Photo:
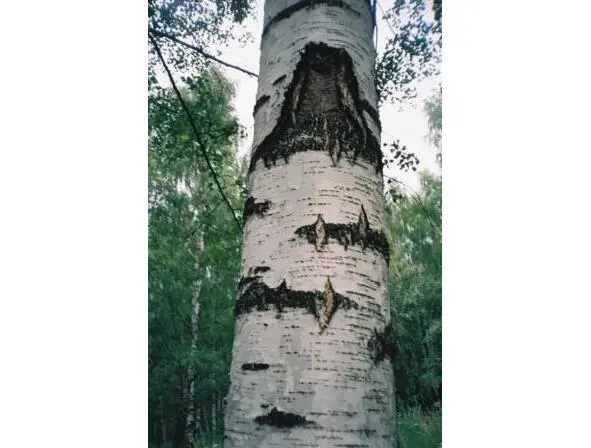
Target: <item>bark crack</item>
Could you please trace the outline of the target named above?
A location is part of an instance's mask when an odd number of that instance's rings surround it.
[[[253,115],[255,115],[262,105],[269,101],[270,97],[269,95],[263,95],[256,101],[253,112]]]
[[[330,277],[327,277],[327,280],[325,284],[325,288],[322,296],[323,300],[318,306],[320,313],[318,318],[320,329],[320,335],[327,328],[333,315],[336,310],[335,294],[334,290],[330,281]]]
[[[274,85],[274,86],[278,84],[284,80],[285,80],[286,76],[287,75],[281,75],[281,76],[274,81],[273,81],[272,85]]]
[[[378,110],[371,105],[365,98],[361,102],[363,109],[367,112],[377,125],[381,133],[382,128],[381,127],[381,123]]]
[[[271,288],[263,282],[259,276],[241,277],[238,287],[238,298],[235,305],[235,312],[236,316],[254,311],[267,311],[274,305],[280,314],[286,307],[307,309],[319,323],[320,335],[327,328],[336,311],[340,308],[347,310],[352,308],[359,309],[358,303],[336,292],[333,287],[329,277],[328,277],[323,291],[308,291],[292,290],[287,287],[285,279],[275,288]]]
[[[267,169],[282,157],[288,164],[290,155],[305,151],[324,151],[329,155],[334,166],[344,157],[352,164],[360,157],[375,167],[377,173],[382,171],[383,158],[378,139],[370,130],[362,111],[367,110],[371,118],[380,127],[379,116],[366,100],[361,101],[358,83],[354,74],[352,59],[344,49],[330,47],[323,43],[309,43],[304,49],[302,56],[296,67],[292,81],[286,90],[281,112],[275,127],[253,151],[248,172],[254,171],[257,161],[262,159]]]
[[[377,251],[389,262],[389,245],[386,236],[384,232],[371,229],[368,220],[364,207],[362,206],[357,223],[325,223],[321,215],[319,213],[316,223],[299,227],[295,232],[298,236],[306,238],[310,244],[314,244],[317,251],[321,251],[331,238],[343,246],[346,251],[350,245],[360,245],[363,251],[367,248]]]

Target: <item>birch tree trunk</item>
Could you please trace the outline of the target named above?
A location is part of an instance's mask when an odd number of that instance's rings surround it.
[[[237,320],[231,372],[231,386],[226,401],[225,426],[225,447],[393,447],[396,437],[393,369],[387,357],[394,356],[387,286],[388,244],[383,230],[382,161],[379,139],[380,129],[374,75],[375,50],[372,44],[374,13],[368,0],[268,0],[265,4],[258,91],[254,110],[255,126],[249,173],[250,196],[245,204],[242,273],[236,305]]]

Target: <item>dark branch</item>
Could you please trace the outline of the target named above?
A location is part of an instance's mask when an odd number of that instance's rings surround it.
[[[242,231],[242,227],[230,202],[224,192],[219,182],[218,177],[209,159],[202,139],[195,125],[195,121],[176,84],[168,66],[165,61],[163,56],[157,43],[153,36],[149,34],[149,37],[164,68],[181,105],[185,112],[189,120],[189,123],[195,135],[199,147],[205,160],[209,170],[213,177],[215,183],[224,201],[227,205],[241,233]]]
[[[242,72],[250,76],[258,77],[258,75],[252,72],[235,65],[226,62],[206,52],[200,48],[196,46],[192,45],[173,36],[156,30],[150,27],[148,32],[159,37],[165,38],[184,46],[193,50],[197,52],[206,58],[210,59],[218,63],[228,67]]]

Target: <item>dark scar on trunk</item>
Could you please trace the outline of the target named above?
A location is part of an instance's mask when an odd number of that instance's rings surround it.
[[[368,101],[364,99],[364,100],[361,101],[363,108],[372,118],[376,124],[377,124],[380,131],[382,130],[381,126],[381,122],[379,117],[379,113],[377,109],[372,106]]]
[[[267,200],[260,202],[256,202],[256,198],[249,196],[246,200],[243,213],[243,223],[245,223],[248,218],[254,214],[262,218],[267,211],[268,211],[272,204],[272,201]]]
[[[269,271],[271,268],[268,266],[256,266],[253,272],[255,276],[256,274]]]
[[[281,76],[274,81],[273,81],[272,85],[276,85],[281,82],[286,78],[286,75],[283,75]]]
[[[256,101],[253,112],[253,115],[255,115],[262,105],[266,103],[270,98],[270,96],[268,95],[263,95]]]
[[[320,329],[322,333],[331,320],[336,311],[341,308],[345,310],[353,309],[359,309],[358,303],[342,295],[335,292],[328,278],[324,291],[304,291],[288,289],[284,279],[278,287],[271,288],[262,281],[259,276],[242,277],[238,286],[238,296],[235,306],[235,312],[236,316],[254,311],[267,311],[272,305],[280,313],[286,308],[303,308],[307,310],[319,321]]]
[[[246,363],[241,366],[242,371],[243,370],[253,370],[251,371],[265,370],[269,368],[269,364],[265,363]]]
[[[377,173],[381,173],[383,166],[383,158],[379,142],[370,130],[363,110],[367,111],[372,120],[380,127],[379,115],[367,100],[361,100],[358,83],[354,73],[352,59],[345,49],[330,47],[322,43],[309,43],[304,49],[301,57],[294,71],[293,79],[285,91],[285,95],[280,115],[274,128],[253,151],[249,167],[249,173],[255,170],[257,161],[261,159],[267,168],[275,165],[277,160],[282,159],[288,164],[291,154],[307,151],[319,151],[327,153],[334,167],[344,158],[353,164],[359,157],[374,166]]]
[[[275,406],[268,414],[262,415],[255,418],[255,422],[259,424],[264,424],[281,428],[291,428],[297,426],[303,426],[316,423],[308,420],[304,417],[293,413],[279,411]]]
[[[379,331],[374,328],[373,333],[368,342],[368,348],[375,364],[377,364],[382,361],[387,357],[390,358],[391,362],[394,362],[396,350],[396,346],[392,322],[388,322],[383,330]]]
[[[325,4],[328,6],[340,7],[359,15],[359,12],[355,10],[342,0],[302,0],[284,9],[268,21],[263,30],[262,36],[264,37],[268,32],[270,28],[282,20],[289,18],[294,13],[305,8],[311,8],[320,4]],[[374,19],[372,13],[372,20],[376,20]],[[371,10],[371,5],[369,5],[369,6]]]
[[[381,254],[389,264],[389,245],[385,233],[370,228],[363,206],[357,223],[327,223],[322,220],[321,214],[314,224],[303,226],[296,229],[295,234],[301,237],[305,237],[309,243],[315,245],[316,250],[320,250],[331,238],[343,246],[345,250],[351,245],[359,245],[362,249],[369,248],[374,250]]]

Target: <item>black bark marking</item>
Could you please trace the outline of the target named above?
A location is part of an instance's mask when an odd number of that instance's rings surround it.
[[[315,238],[315,247],[317,251],[320,251],[327,242],[327,237],[325,229],[325,223],[323,219],[321,214],[319,214],[316,222],[314,226]]]
[[[258,215],[259,217],[263,217],[266,212],[268,211],[272,204],[272,201],[267,200],[260,202],[256,202],[256,198],[249,196],[245,203],[243,215],[243,224],[250,216],[254,214]]]
[[[327,280],[325,284],[325,288],[322,295],[322,300],[317,305],[319,316],[318,320],[320,328],[320,335],[327,328],[336,310],[335,292],[330,281],[330,277],[327,277]]]
[[[295,69],[292,81],[286,90],[280,116],[273,131],[253,150],[249,168],[249,173],[254,170],[259,159],[263,159],[264,165],[268,168],[282,158],[288,163],[289,156],[297,152],[310,151],[326,151],[335,166],[344,156],[353,164],[359,156],[375,167],[376,172],[381,172],[383,165],[383,157],[378,139],[370,131],[362,111],[368,109],[360,98],[358,83],[355,77],[351,58],[345,50],[328,46],[322,43],[309,43],[304,49],[302,56]],[[377,125],[380,126],[378,115]],[[371,114],[374,120],[376,114]]]
[[[260,276],[250,276],[250,275],[245,277],[241,277],[238,284],[238,289],[239,291],[251,283],[260,279]]]
[[[253,115],[257,114],[256,113],[260,108],[263,105],[270,99],[270,96],[268,95],[263,95],[256,101],[253,112]]]
[[[351,245],[360,245],[364,251],[368,247],[383,255],[389,264],[389,245],[385,233],[370,228],[364,208],[362,206],[358,222],[345,224],[339,223],[323,223],[323,231],[324,245],[331,238],[344,246],[345,251]],[[307,238],[308,242],[315,245],[317,251],[319,246],[316,227],[317,223],[300,227],[295,232],[298,236]]]
[[[253,272],[254,274],[255,275],[259,273],[266,272],[270,270],[271,268],[268,266],[259,266],[255,267]]]
[[[365,98],[361,102],[363,108],[371,117],[374,121],[378,127],[380,131],[382,130],[381,126],[381,122],[379,117],[379,113],[377,109],[372,106]]]
[[[284,9],[279,13],[268,21],[263,30],[262,36],[264,37],[270,28],[282,20],[289,18],[291,15],[299,10],[306,8],[311,8],[320,4],[325,4],[328,6],[340,7],[359,15],[359,12],[351,8],[348,4],[341,0],[303,0],[296,3],[289,7]]]
[[[368,340],[368,347],[375,365],[382,361],[388,356],[393,363],[396,351],[396,346],[392,322],[388,322],[388,323],[381,332],[374,328],[372,337]]]
[[[358,220],[358,232],[360,237],[362,249],[365,250],[370,229],[368,219],[365,210],[362,204],[360,214]]]
[[[239,315],[253,311],[265,311],[274,305],[280,314],[286,307],[293,308],[305,308],[319,321],[321,332],[327,327],[338,308],[348,310],[352,308],[359,309],[359,305],[347,297],[335,292],[328,278],[324,291],[303,291],[288,289],[285,278],[277,288],[270,288],[258,277],[244,277],[240,279],[238,290],[238,298],[235,305],[235,315]]]
[[[275,406],[268,414],[262,415],[255,418],[255,422],[259,424],[264,424],[281,428],[291,428],[297,426],[303,426],[316,423],[308,420],[304,417],[293,413],[279,411]]]
[[[265,363],[246,363],[241,366],[242,370],[250,370],[254,371],[265,370],[269,368],[269,364]]]
[[[283,75],[281,76],[274,81],[273,81],[272,85],[276,85],[281,82],[286,78],[286,75]]]
[[[279,287],[275,289],[276,300],[276,305],[278,313],[280,313],[283,311],[283,307],[289,303],[289,299],[288,296],[289,292],[286,284],[286,280],[284,278]],[[276,317],[280,318],[280,315]]]

